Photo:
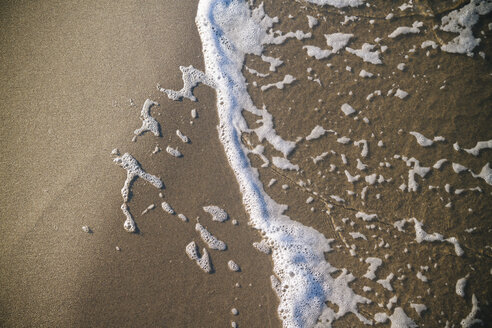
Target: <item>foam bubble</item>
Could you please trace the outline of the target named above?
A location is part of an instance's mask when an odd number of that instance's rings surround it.
[[[195,230],[199,232],[200,236],[205,243],[207,244],[210,249],[213,249],[222,251],[226,250],[227,246],[223,241],[219,240],[214,236],[204,227],[199,223],[198,222],[195,226]]]
[[[144,102],[141,112],[140,117],[142,121],[142,127],[134,131],[134,135],[140,135],[147,131],[152,132],[157,137],[161,136],[159,123],[153,118],[150,114],[151,107],[160,105],[159,104],[149,99]]]
[[[198,252],[198,248],[195,242],[193,241],[186,246],[185,251],[188,256],[191,260],[195,261],[198,266],[205,272],[207,273],[211,273],[212,271],[212,267],[209,254],[205,248],[203,248],[202,252],[202,256],[200,256]]]
[[[233,260],[229,260],[231,261],[228,261],[228,268],[232,271],[237,272],[241,271],[240,270],[239,264],[238,266]]]
[[[229,217],[227,213],[222,209],[220,207],[213,205],[209,205],[211,206],[204,206],[203,209],[206,212],[212,215],[212,219],[213,221],[222,222],[226,221]]]
[[[124,185],[121,191],[122,196],[125,202],[127,202],[129,197],[131,187],[134,180],[138,177],[142,178],[150,183],[155,187],[159,189],[163,188],[164,184],[160,179],[155,176],[148,173],[143,170],[140,165],[135,158],[128,153],[126,153],[120,157],[116,157],[113,161],[127,171],[127,177],[125,181]]]

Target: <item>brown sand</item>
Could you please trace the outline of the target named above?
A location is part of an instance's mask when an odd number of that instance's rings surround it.
[[[178,65],[203,66],[199,39],[194,25],[195,1],[167,1],[152,4],[96,2],[75,7],[75,3],[11,4],[0,13],[2,50],[1,57],[2,129],[1,143],[4,187],[1,195],[0,326],[98,326],[227,327],[232,319],[244,327],[279,327],[276,311],[277,300],[269,285],[270,259],[252,249],[251,243],[260,237],[247,226],[236,183],[217,138],[213,91],[200,86],[195,93],[200,102],[173,102],[155,90],[156,83],[178,90],[182,85]],[[397,189],[409,172],[404,162],[391,159],[394,154],[414,156],[428,167],[441,157],[458,162],[478,172],[484,163],[492,161],[490,149],[477,158],[451,150],[455,139],[464,147],[472,147],[477,140],[490,140],[490,59],[430,52],[429,58],[421,48],[411,55],[407,50],[437,36],[427,29],[423,34],[404,37],[407,42],[389,41],[382,67],[363,63],[359,58],[345,53],[320,62],[308,57],[297,39],[265,50],[268,55],[281,56],[286,63],[264,81],[246,74],[249,81],[257,80],[260,85],[280,80],[288,73],[299,79],[291,86],[262,93],[250,88],[256,105],[265,104],[274,117],[278,134],[289,140],[308,134],[317,123],[356,140],[364,137],[371,143],[369,157],[363,160],[372,171],[394,178],[394,182],[369,188],[366,201],[359,199],[364,183],[348,184],[344,169],[356,175],[355,161],[361,149],[337,143],[332,135],[309,143],[301,140],[290,159],[301,166],[300,174],[262,167],[256,156],[251,158],[266,186],[272,177],[279,180],[268,192],[280,203],[289,204],[288,215],[334,239],[335,251],[326,255],[329,262],[360,277],[350,286],[362,296],[364,284],[374,289],[368,295],[375,303],[359,308],[366,317],[385,310],[391,294],[374,281],[361,278],[368,266],[359,260],[369,256],[390,257],[377,272],[378,280],[393,272],[404,279],[392,281],[401,306],[413,319],[418,317],[408,303],[425,303],[429,308],[418,321],[424,327],[444,326],[446,320],[457,323],[469,313],[472,291],[479,298],[483,322],[490,322],[490,306],[485,303],[490,293],[490,238],[490,186],[465,174],[455,175],[448,164],[421,181],[420,193],[402,193]],[[323,34],[349,30],[358,37],[350,44],[354,49],[417,19],[431,25],[435,20],[418,14],[389,21],[383,19],[389,9],[386,1],[377,1],[371,9],[345,11],[362,19],[343,28],[338,24],[346,13],[290,2],[265,1],[268,14],[280,16],[280,30],[308,29],[305,14],[326,16],[328,22],[321,22],[308,44],[325,47]],[[135,182],[130,207],[140,231],[138,235],[124,232],[120,191],[126,172],[111,163],[110,152],[114,147],[134,155],[148,172],[160,176],[165,184],[164,199],[192,220],[187,224],[161,211],[158,191],[140,179]],[[229,246],[226,252],[211,251],[215,272],[209,275],[200,271],[184,254],[184,246],[194,239],[202,249],[204,245],[193,229],[196,217]],[[406,234],[392,228],[393,221],[414,216],[425,223],[424,230],[457,237],[466,255],[459,259],[449,244],[415,244],[413,226],[408,224]],[[130,143],[133,131],[140,126],[139,111],[147,97],[162,104],[151,112],[162,125],[163,139],[145,135]],[[200,208],[213,203],[226,209],[239,224],[213,222]],[[367,103],[365,95],[379,88],[385,93],[395,83],[411,93],[405,101],[384,96]],[[428,136],[443,135],[448,141],[424,150],[407,132],[414,130]],[[370,125],[342,116],[338,107],[347,101],[371,120]],[[446,182],[458,188],[481,186],[485,194],[448,195],[442,188]],[[380,214],[374,231],[353,217],[356,210]],[[349,163],[345,168],[337,154],[314,166],[310,157],[331,150],[348,155]],[[489,19],[483,19],[476,30],[486,30],[480,49],[491,55]],[[154,145],[179,147],[185,157],[174,159],[163,151],[151,156]],[[465,299],[459,298],[454,291],[455,281],[471,272]],[[352,314],[336,322],[336,327],[360,326]],[[268,65],[251,56],[246,64],[265,73]],[[427,284],[415,278],[420,266],[430,266]],[[173,132],[178,128],[193,140],[188,146],[180,143]],[[356,75],[362,68],[382,76],[364,81]],[[231,273],[225,266],[230,258],[241,265],[242,273]],[[323,81],[324,89],[307,79],[307,67]],[[349,231],[362,231],[370,241],[351,239]],[[190,126],[190,109],[197,108],[200,117]],[[357,256],[351,257],[345,243],[357,245]],[[328,197],[334,194],[346,199],[342,207]],[[159,207],[143,216],[139,215],[151,202]],[[448,7],[445,2],[431,2],[436,12]],[[378,169],[380,161],[392,161],[390,170]],[[408,64],[405,73],[395,68],[400,61]],[[355,222],[354,228],[341,222],[346,216]],[[91,235],[81,231],[83,224],[94,229]],[[427,10],[428,2],[418,2],[418,10]],[[311,182],[305,187],[295,186],[299,179]],[[440,185],[440,191],[428,191],[427,185]],[[237,318],[229,313],[233,306],[241,312]],[[477,233],[465,233],[464,229],[477,226]],[[329,163],[338,165],[336,172],[329,172]],[[311,205],[304,202],[310,195],[316,199]],[[390,247],[376,247],[383,239]],[[353,190],[357,196],[348,196],[345,190]],[[266,154],[276,154],[266,144]],[[380,138],[386,146],[375,146]],[[443,207],[451,199],[453,208]],[[333,226],[344,228],[338,234]],[[438,34],[447,41],[450,35]],[[377,20],[371,28],[369,19]]]
[[[269,259],[252,248],[251,243],[260,237],[247,226],[237,186],[217,138],[214,92],[205,88],[198,88],[199,103],[174,103],[155,89],[158,82],[180,89],[179,65],[203,66],[200,43],[194,23],[197,1],[161,1],[152,3],[99,1],[84,2],[24,1],[3,5],[0,15],[1,65],[1,145],[2,171],[0,261],[0,326],[7,327],[109,327],[228,327],[232,319],[252,327],[279,326],[275,315],[277,301],[270,287],[269,278],[271,267]],[[161,205],[157,190],[140,179],[135,182],[130,207],[141,233],[132,235],[124,231],[120,192],[126,173],[111,162],[110,152],[115,147],[134,155],[148,172],[161,176],[166,186],[165,199],[191,219],[188,224],[166,214],[158,207],[140,218],[141,211],[151,203]],[[186,244],[195,239],[201,249],[205,246],[194,231],[195,216],[229,246],[226,252],[211,251],[215,274],[205,274],[185,256],[184,249]],[[162,105],[152,111],[161,123],[164,137],[156,138],[149,134],[139,137],[136,143],[130,142],[134,129],[140,127],[139,110],[148,96]],[[211,204],[222,206],[239,225],[213,223],[200,207]],[[149,156],[157,143],[163,150],[169,144],[179,147],[184,154],[182,159],[171,158],[165,151]],[[178,127],[192,139],[191,145],[179,145],[174,132]],[[242,273],[232,273],[227,268],[228,259],[234,259],[242,268]],[[191,108],[198,108],[200,116],[192,127],[189,123]],[[80,229],[87,224],[94,232],[88,235]],[[234,318],[230,311],[234,306],[241,312]]]
[[[417,193],[402,192],[397,188],[408,179],[408,168],[404,161],[393,159],[394,153],[417,158],[423,166],[431,166],[442,157],[461,164],[478,173],[487,162],[492,162],[492,151],[484,149],[478,157],[453,150],[452,145],[457,140],[463,148],[471,148],[480,140],[492,140],[491,121],[492,79],[491,75],[492,33],[488,28],[491,17],[482,17],[474,32],[484,31],[482,42],[475,52],[485,51],[486,59],[431,50],[428,57],[420,45],[425,40],[439,41],[429,27],[417,35],[402,36],[395,40],[387,39],[387,35],[400,26],[411,26],[415,20],[423,21],[428,26],[438,23],[442,15],[433,18],[420,15],[425,2],[418,2],[414,12],[394,10],[396,16],[411,15],[387,21],[383,17],[402,2],[374,1],[371,8],[347,10],[342,14],[333,9],[299,3],[281,7],[274,1],[265,1],[265,10],[271,16],[279,16],[281,31],[308,30],[306,15],[318,16],[321,24],[313,29],[313,38],[306,41],[290,40],[280,46],[268,46],[265,54],[285,60],[278,71],[263,79],[245,72],[247,79],[259,83],[257,88],[251,84],[249,90],[257,107],[264,104],[273,116],[278,134],[289,140],[307,136],[316,125],[337,131],[338,137],[328,133],[317,140],[299,142],[289,159],[300,166],[300,172],[280,170],[274,167],[260,168],[262,161],[252,156],[264,186],[274,177],[279,181],[266,191],[278,202],[289,205],[288,215],[334,239],[335,251],[325,254],[329,262],[339,268],[346,268],[358,278],[351,285],[356,292],[373,300],[373,304],[359,307],[364,315],[371,317],[378,312],[393,313],[385,308],[392,295],[398,295],[397,305],[422,326],[431,327],[444,326],[446,321],[457,324],[470,313],[472,292],[480,301],[480,319],[490,324],[491,266],[490,237],[491,187],[482,180],[473,178],[469,173],[455,174],[449,162],[440,170],[433,170],[425,179],[417,178],[420,187]],[[324,34],[336,32],[353,33],[355,37],[349,46],[358,50],[365,41],[374,44],[374,38],[383,37],[388,49],[382,56],[383,65],[373,65],[345,52],[320,61],[308,56],[302,46],[308,44],[327,49]],[[424,231],[457,237],[465,252],[464,257],[457,257],[451,244],[437,243],[416,244],[413,224],[407,224],[405,234],[393,229],[393,222],[412,217],[424,222]],[[393,283],[394,292],[386,291],[381,285],[362,277],[369,266],[361,261],[370,256],[382,258],[384,264],[377,271],[377,279],[383,279],[392,272],[395,276]],[[409,131],[418,131],[430,138],[436,135],[444,136],[447,141],[425,149],[418,145]],[[392,182],[369,186],[365,201],[361,199],[365,176],[374,173],[381,174]],[[272,88],[265,92],[260,91],[260,86],[282,80],[287,73],[295,76],[298,80],[281,90]],[[379,220],[374,222],[376,229],[365,228],[368,224],[354,217],[357,211],[378,214]],[[249,56],[246,65],[263,73],[268,71],[268,65],[254,56]],[[465,299],[455,294],[456,280],[469,274]],[[480,187],[485,193],[467,191],[460,195],[448,194],[443,188],[448,182],[453,189]],[[335,327],[364,326],[352,314],[336,322]],[[346,101],[358,110],[358,120],[344,115],[339,108]],[[354,140],[366,139],[370,144],[368,158],[361,157],[361,149],[352,145]],[[401,88],[411,93],[406,99],[385,96],[390,88]],[[419,317],[409,303],[424,303],[429,309]],[[362,179],[354,184],[347,181],[344,170],[361,175]],[[317,164],[311,158],[331,150],[336,152]],[[357,15],[361,20],[342,26],[344,15]],[[366,96],[378,88],[384,94],[367,102]],[[348,234],[353,231],[361,231],[369,240],[355,239]],[[357,157],[369,166],[365,173],[356,168]],[[361,69],[374,73],[376,77],[365,79],[358,76]],[[264,143],[267,157],[280,155],[272,147]],[[353,140],[349,145],[340,144],[335,139],[345,135]],[[430,279],[426,284],[415,277],[419,270]],[[357,246],[356,256],[351,256],[346,245]],[[438,32],[438,36],[447,41],[456,36]],[[346,202],[341,204],[331,199],[331,195],[341,196]],[[395,67],[402,61],[408,65],[403,73]],[[449,8],[449,4],[432,2],[436,8]],[[319,77],[323,87],[307,79]],[[380,167],[380,162],[391,162],[391,168]],[[362,286],[370,286],[374,291],[365,294]],[[254,147],[258,142],[256,136],[244,136],[251,139]],[[343,164],[340,154],[346,154],[348,165]],[[388,248],[378,246],[382,240],[389,244]],[[429,190],[428,185],[439,186],[440,190]],[[308,197],[316,199],[312,204],[305,204]],[[464,230],[473,227],[478,228],[472,234]],[[364,116],[369,117],[370,125],[362,122]],[[303,188],[297,184],[301,179],[307,184]],[[330,173],[330,164],[335,164],[337,169]],[[408,52],[414,44],[417,48],[415,53]],[[384,147],[377,147],[378,140],[384,141]],[[280,187],[284,184],[291,186],[286,191]],[[444,207],[448,202],[452,202],[452,208]],[[341,232],[334,231],[336,226],[342,228]],[[374,25],[369,24],[370,18],[375,20]],[[350,218],[346,225],[342,218]],[[295,13],[293,20],[286,17]],[[420,266],[429,266],[425,272]],[[356,193],[352,197],[346,190]],[[345,71],[348,65],[353,71]]]

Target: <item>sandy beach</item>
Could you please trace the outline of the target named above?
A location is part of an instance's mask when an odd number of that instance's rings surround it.
[[[111,2],[23,1],[3,4],[0,14],[0,92],[1,98],[0,177],[3,182],[0,197],[0,327],[232,327],[282,327],[279,292],[273,290],[271,277],[281,276],[275,268],[275,258],[259,251],[251,244],[262,241],[262,233],[252,227],[237,178],[218,135],[219,125],[215,89],[202,84],[193,90],[198,101],[173,101],[155,86],[178,90],[184,85],[179,67],[190,65],[205,72],[201,41],[195,22],[198,1]],[[287,157],[267,140],[262,140],[254,129],[262,124],[261,117],[246,111],[242,112],[251,130],[241,133],[241,142],[264,190],[277,204],[287,204],[286,216],[330,239],[331,251],[324,254],[334,280],[353,273],[349,290],[370,300],[335,321],[333,327],[363,327],[359,314],[380,327],[390,327],[399,308],[420,327],[457,327],[471,313],[473,299],[478,299],[477,317],[486,325],[492,321],[490,303],[492,281],[490,235],[491,194],[490,173],[479,174],[492,160],[491,147],[469,152],[479,141],[492,140],[492,75],[491,16],[481,16],[472,33],[481,39],[472,56],[444,52],[440,48],[455,37],[436,28],[443,17],[467,4],[463,1],[455,4],[419,2],[404,10],[380,0],[366,7],[339,9],[298,1],[267,1],[263,4],[266,14],[279,19],[273,30],[311,32],[304,40],[290,38],[280,44],[265,44],[262,54],[283,60],[276,68],[256,54],[247,53],[242,71],[253,103],[272,115],[274,132],[296,146]],[[121,204],[126,171],[113,162],[112,149],[131,154],[145,171],[161,180],[165,186],[159,190],[140,177],[133,184],[127,204],[137,226],[136,234],[125,232]],[[327,49],[328,35],[341,32],[354,34],[342,49],[316,60],[304,46]],[[135,137],[134,131],[142,126],[141,109],[147,98],[159,103],[149,112],[160,123],[160,138],[149,132]],[[207,274],[186,256],[185,247],[192,241],[210,253],[213,270]],[[227,251],[211,250],[194,229],[198,222],[227,244]],[[382,63],[375,65],[355,54],[367,42],[374,44]],[[202,208],[209,205],[216,205],[228,212],[229,220],[218,224]],[[392,31],[422,21],[419,31],[389,38]],[[189,219],[187,223],[161,209],[162,201]],[[381,259],[375,278],[368,278],[368,267],[373,258]],[[457,295],[457,280],[466,277],[465,295]],[[173,157],[165,150],[170,146],[182,152],[182,158]],[[342,307],[329,300],[322,302],[336,313]],[[230,259],[239,264],[240,273],[227,269]],[[416,132],[430,139],[432,145],[422,146]],[[178,129],[191,140],[184,144],[175,133]],[[291,83],[275,86],[288,75],[295,77]],[[287,161],[292,166],[282,168],[274,158]],[[354,113],[343,112],[344,104],[350,104]],[[317,125],[324,132],[313,136]],[[363,140],[369,147],[364,156]]]
[[[249,246],[260,236],[249,228],[235,182],[216,136],[215,97],[209,88],[199,88],[200,101],[195,104],[200,117],[190,126],[190,105],[172,102],[156,90],[157,82],[176,87],[182,84],[178,66],[183,64],[203,67],[200,43],[194,23],[196,1],[168,1],[143,4],[132,2],[117,3],[107,2],[63,3],[46,1],[42,3],[18,3],[5,7],[1,15],[2,65],[1,92],[3,101],[1,113],[2,180],[7,187],[2,189],[1,214],[2,219],[1,260],[0,325],[7,327],[99,326],[152,327],[228,326],[232,316],[231,307],[241,308],[241,319],[251,322],[270,322],[272,326],[279,326],[275,315],[276,299],[269,285],[270,261]],[[126,172],[114,165],[110,153],[115,146],[144,161],[144,168],[163,178],[165,199],[184,212],[193,221],[185,226],[175,217],[166,217],[159,207],[140,218],[140,213],[151,203],[160,204],[157,190],[152,190],[141,181],[135,181],[131,209],[135,214],[140,234],[129,234],[122,229],[123,221],[120,192]],[[200,208],[213,203],[226,207],[231,217],[239,222],[238,227],[230,224],[218,227],[217,235],[231,235],[228,254],[214,254],[215,275],[205,275],[185,256],[184,247],[194,236],[195,217],[200,216],[202,225],[211,224]],[[157,109],[164,133],[181,128],[192,139],[185,157],[179,164],[163,152],[150,156],[156,144],[165,150],[167,138],[154,139],[149,135],[140,136],[137,143],[131,142],[133,131],[140,126],[139,114],[143,103],[149,97],[161,104]],[[232,257],[241,264],[243,273],[233,275],[224,270]],[[88,235],[80,229],[86,225],[94,232]]]

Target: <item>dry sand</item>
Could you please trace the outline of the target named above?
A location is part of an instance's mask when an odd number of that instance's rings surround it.
[[[191,65],[203,68],[200,42],[194,23],[197,1],[162,1],[149,3],[100,1],[83,2],[24,1],[4,5],[0,14],[1,66],[1,177],[5,187],[1,190],[0,286],[0,327],[61,327],[74,326],[109,327],[227,327],[233,318],[230,311],[234,306],[241,312],[235,320],[275,326],[279,325],[275,315],[277,302],[269,283],[270,260],[249,246],[260,237],[247,226],[236,183],[228,166],[215,129],[217,122],[212,89],[199,88],[200,102],[193,104],[199,111],[200,118],[190,127],[190,104],[174,103],[155,89],[158,82],[177,88],[181,83],[178,65]],[[191,222],[185,224],[161,211],[157,190],[140,180],[136,181],[130,206],[140,230],[140,234],[129,234],[123,230],[120,192],[126,172],[113,164],[110,152],[115,147],[129,152],[142,162],[145,169],[162,177],[167,189],[162,190],[166,200],[190,218]],[[212,259],[216,272],[211,275],[205,274],[184,255],[185,245],[193,239],[203,247],[194,230],[196,216],[218,236],[226,240],[229,250],[223,254],[213,250]],[[148,96],[162,105],[152,112],[157,113],[165,137],[157,139],[149,134],[139,137],[136,143],[131,142],[133,131],[141,125],[139,117],[141,106]],[[202,205],[222,205],[240,225],[213,223],[201,209]],[[180,159],[171,158],[165,151],[149,156],[157,143],[163,149],[172,142],[186,155]],[[191,145],[179,145],[174,133],[177,126],[192,139]],[[231,258],[241,265],[242,273],[231,273],[226,267]],[[159,206],[141,218],[140,212],[152,202]],[[88,225],[94,232],[86,235],[81,228]],[[131,97],[136,106],[129,106]]]

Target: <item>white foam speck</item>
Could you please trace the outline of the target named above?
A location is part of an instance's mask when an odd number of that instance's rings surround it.
[[[350,40],[354,35],[352,34],[338,33],[334,33],[332,34],[326,34],[324,35],[328,46],[332,47],[331,53],[338,53],[339,51],[347,46]]]
[[[206,212],[212,215],[212,220],[218,222],[222,222],[226,221],[229,217],[226,211],[217,206],[213,205],[209,205],[211,206],[204,206],[203,209]]]
[[[178,150],[169,146],[166,147],[166,152],[172,156],[178,158],[183,156],[181,152]]]
[[[264,61],[270,64],[269,70],[273,72],[275,72],[277,67],[284,63],[283,62],[283,61],[278,58],[271,57],[263,55],[262,54],[261,59]]]
[[[313,57],[318,60],[328,58],[332,53],[332,51],[325,49],[324,50],[316,46],[308,45],[304,46],[303,45],[303,49],[306,49],[307,51],[308,56]]]
[[[415,137],[418,144],[424,147],[426,147],[430,146],[434,144],[434,142],[445,141],[445,140],[446,139],[441,136],[436,136],[432,139],[427,138],[419,132],[412,131],[408,133],[412,135]]]
[[[393,291],[393,288],[391,284],[391,281],[394,277],[394,275],[395,274],[391,273],[384,279],[377,280],[377,283],[381,285],[386,289],[390,291]]]
[[[368,222],[378,218],[377,214],[367,214],[363,212],[357,212],[355,216],[356,216],[356,218],[362,219],[364,221]]]
[[[296,80],[292,75],[286,74],[288,75],[285,75],[283,80],[278,82],[265,85],[261,87],[262,92],[263,91],[267,90],[272,87],[275,87],[279,89],[283,89],[285,85],[290,84]]]
[[[129,197],[131,186],[134,180],[139,177],[147,181],[160,190],[163,186],[163,182],[155,176],[148,173],[143,170],[140,165],[135,158],[128,153],[126,153],[120,157],[116,157],[113,161],[127,171],[127,177],[121,192],[124,201],[127,202]]]
[[[458,163],[452,163],[452,168],[454,172],[458,174],[462,172],[467,172],[468,170],[469,169],[464,166]]]
[[[444,163],[448,161],[447,159],[441,159],[437,161],[433,166],[434,169],[440,169]]]
[[[485,15],[492,11],[492,3],[488,1],[476,0],[471,0],[468,4],[458,9],[454,10],[447,15],[441,18],[441,24],[440,29],[447,32],[458,33],[459,35],[449,42],[441,47],[442,50],[447,52],[471,55],[474,48],[480,44],[480,39],[474,37],[472,29],[479,19],[479,15]]]
[[[232,260],[228,261],[228,267],[231,271],[238,272],[240,271],[240,269],[239,265],[234,262],[235,261]]]
[[[124,228],[126,231],[131,233],[136,231],[136,227],[135,223],[126,203],[124,203],[121,205],[121,209],[126,218],[125,222],[124,223]]]
[[[423,22],[415,21],[412,25],[412,27],[403,26],[399,27],[392,32],[392,33],[387,36],[390,38],[395,38],[401,35],[406,34],[414,33],[419,33],[420,31],[419,27],[421,27],[423,26]]]
[[[485,141],[480,141],[472,148],[468,149],[464,149],[464,151],[474,156],[478,156],[479,155],[481,150],[486,149],[492,149],[492,138],[491,140]]]
[[[465,290],[469,274],[464,277],[457,280],[455,288],[456,294],[462,297],[465,297]]]
[[[414,309],[420,317],[422,312],[427,310],[427,306],[423,304],[410,303],[410,307]]]
[[[283,170],[294,170],[298,171],[299,169],[299,165],[295,165],[291,163],[288,159],[281,157],[274,157],[276,156],[272,157],[272,163],[277,167]]]
[[[342,112],[347,116],[354,114],[356,111],[352,106],[346,103],[343,103],[341,107]]]
[[[369,267],[367,271],[364,275],[364,277],[369,278],[367,279],[374,280],[376,277],[375,271],[382,265],[382,260],[378,258],[374,257],[369,257],[364,261],[369,264]]]
[[[147,131],[152,132],[155,136],[160,137],[160,125],[150,114],[151,107],[160,105],[159,104],[149,99],[147,99],[144,103],[143,107],[141,111],[140,117],[142,121],[142,126],[138,129],[134,131],[134,135],[140,135]]]
[[[175,213],[174,209],[172,208],[170,204],[166,202],[162,202],[161,205],[162,209],[166,212],[172,215],[176,214]]]
[[[325,130],[322,126],[316,125],[311,132],[306,138],[307,141],[317,139],[324,135],[327,130]]]
[[[402,99],[406,98],[409,94],[409,93],[405,91],[398,88],[394,95],[394,96],[399,98]]]
[[[227,246],[224,242],[218,239],[214,236],[204,227],[199,223],[196,223],[195,228],[196,231],[199,232],[201,238],[208,246],[211,249],[223,251],[226,250]]]
[[[357,7],[363,4],[364,4],[364,0],[307,0],[308,2],[322,6],[325,5],[333,6],[337,8],[350,7]]]
[[[180,138],[183,143],[189,143],[189,138],[185,135],[178,129],[177,131],[176,129],[176,135]]]
[[[157,87],[160,92],[166,93],[169,99],[176,100],[180,100],[183,98],[187,98],[193,101],[196,101],[196,98],[193,94],[193,90],[200,82],[211,87],[215,87],[213,80],[209,76],[190,65],[186,67],[184,66],[179,66],[182,73],[183,84],[183,88],[181,90],[177,91],[172,90],[163,88],[159,86]]]
[[[361,48],[362,49],[353,49],[349,47],[346,47],[346,51],[359,57],[363,59],[364,62],[368,62],[374,64],[382,64],[382,62],[379,56],[380,52],[378,50],[372,51],[375,47],[375,45],[364,43]]]
[[[473,325],[478,324],[483,324],[482,320],[481,320],[475,317],[477,316],[479,310],[480,310],[478,306],[478,301],[474,293],[472,296],[472,308],[470,312],[460,323],[462,327],[463,328],[471,328]]]
[[[195,242],[193,241],[186,246],[185,251],[188,256],[191,260],[195,261],[198,266],[205,272],[207,273],[211,273],[212,269],[211,263],[210,261],[210,257],[206,249],[204,247],[202,252],[202,256],[200,256],[198,252],[198,248]]]
[[[369,78],[374,76],[374,74],[366,71],[367,70],[362,69],[359,74],[359,76],[365,78]]]
[[[307,14],[308,24],[309,28],[313,28],[314,26],[318,25],[319,21],[315,17],[308,15]]]

